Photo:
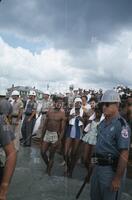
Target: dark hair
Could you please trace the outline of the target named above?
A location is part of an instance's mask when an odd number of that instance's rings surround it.
[[[89,98],[85,95],[81,95],[83,96],[80,98],[84,98],[83,97],[87,100]]]
[[[54,100],[55,103],[59,102],[57,101],[62,101],[62,98],[60,97],[56,97]]]
[[[96,105],[94,110],[96,114],[97,113],[103,114],[102,113],[102,109],[100,105]]]
[[[90,98],[89,102],[94,101],[97,103],[97,99],[95,98]]]

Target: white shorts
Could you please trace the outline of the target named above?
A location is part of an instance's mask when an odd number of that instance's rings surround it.
[[[52,143],[53,144],[58,141],[58,136],[57,132],[53,132],[46,130],[45,137],[44,135],[43,141],[48,143]]]

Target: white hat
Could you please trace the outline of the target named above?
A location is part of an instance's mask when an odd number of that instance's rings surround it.
[[[36,96],[36,92],[34,91],[30,91],[29,94],[29,96]]]
[[[78,88],[74,88],[74,91],[78,91]]]
[[[12,96],[19,96],[19,91],[15,90],[14,90],[11,95]]]
[[[76,99],[75,97],[74,103],[79,102],[83,103],[82,102],[82,99],[77,97]]]
[[[44,94],[49,95],[50,95],[50,92],[48,90],[44,92]]]

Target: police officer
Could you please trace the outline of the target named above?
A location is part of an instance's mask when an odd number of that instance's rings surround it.
[[[42,136],[42,131],[43,127],[46,117],[46,115],[50,108],[51,109],[53,107],[53,103],[51,99],[50,100],[50,95],[49,91],[45,91],[44,94],[43,101],[42,102],[42,106],[40,112],[39,111],[39,116],[42,115],[41,118],[40,127],[39,125],[37,136],[40,137]]]
[[[126,170],[128,159],[130,139],[130,130],[126,122],[119,114],[119,108],[120,98],[117,92],[112,90],[107,90],[103,95],[101,101],[103,105],[103,110],[105,118],[100,124],[98,128],[98,132],[97,141],[95,152],[96,158],[96,164],[93,170],[93,173],[91,179],[91,188],[90,190],[91,200],[119,200],[121,197],[122,188],[124,180],[126,174]]]
[[[12,92],[12,96],[13,100],[14,100],[12,105],[13,109],[12,113],[11,118],[13,133],[15,134],[15,138],[14,142],[16,150],[19,151],[19,147],[20,141],[19,142],[21,131],[21,120],[23,112],[23,103],[19,97],[19,92],[15,90]]]
[[[23,146],[31,146],[31,140],[32,134],[36,119],[36,114],[37,104],[35,100],[36,94],[36,92],[34,91],[30,91],[29,96],[29,100],[28,98],[27,103],[25,109],[25,115],[22,125],[22,130],[21,128],[23,139]]]
[[[9,186],[10,181],[13,174],[14,168],[15,170],[16,157],[16,153],[15,148],[13,143],[14,137],[14,136],[11,130],[12,130],[8,120],[8,118],[10,115],[12,110],[11,108],[11,104],[4,98],[3,97],[1,101],[0,99],[0,147],[3,148],[4,151],[7,159],[6,160],[4,168],[4,171],[2,165],[0,168],[0,175],[1,173],[0,182],[0,200],[6,200],[6,197]],[[1,156],[0,159],[1,161]]]

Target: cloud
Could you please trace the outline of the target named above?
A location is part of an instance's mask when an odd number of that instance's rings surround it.
[[[107,44],[103,42],[99,42],[96,48],[88,49],[81,50],[81,57],[79,54],[79,50],[76,55],[67,50],[57,49],[54,48],[44,49],[39,53],[33,53],[30,51],[21,47],[14,48],[9,45],[4,41],[0,38],[0,67],[1,73],[0,82],[3,87],[11,85],[13,83],[19,85],[23,85],[36,86],[39,88],[44,89],[47,83],[50,83],[51,87],[57,89],[66,88],[71,83],[75,84],[76,87],[81,87],[112,88],[118,84],[122,84],[132,86],[131,73],[132,75],[132,52],[131,48],[132,40],[131,36],[132,32],[122,32],[117,38],[113,44]]]
[[[1,87],[8,87],[13,83],[20,85],[31,85],[43,89],[49,81],[52,88],[56,88],[67,87],[68,84],[72,83],[76,85],[76,87],[98,87],[109,88],[121,83],[127,85],[132,86],[131,73],[132,75],[132,25],[131,27],[132,16],[131,12],[132,6],[132,0],[113,0],[109,1],[103,0],[50,0],[34,0],[22,1],[16,0],[12,1],[8,0],[3,0],[0,4],[0,71],[1,69],[0,80]]]
[[[49,82],[61,82],[70,81],[72,78],[70,74],[71,69],[69,68],[68,63],[70,59],[70,57],[66,51],[62,50],[48,49],[44,50],[39,54],[36,53],[34,54],[28,50],[24,49],[20,47],[16,48],[14,48],[10,46],[1,39],[0,40],[0,68],[1,72],[0,75],[0,80],[1,84],[3,81],[3,86],[8,85],[8,88],[12,83],[16,84],[27,85],[33,86],[36,85],[44,89],[46,81]],[[65,75],[68,74],[68,76]]]
[[[98,1],[98,0],[58,0],[31,0],[25,1],[13,0],[15,1],[5,0],[0,5],[0,30],[14,33],[18,36],[27,38],[29,40],[40,41],[47,41],[53,45],[58,48],[78,49],[83,48],[87,48],[94,45],[93,42],[93,37],[98,41],[105,41],[109,42],[113,41],[115,36],[120,33],[123,29],[131,29],[131,25],[132,17],[131,13],[132,5],[132,0],[113,0],[109,1],[103,0]]]

